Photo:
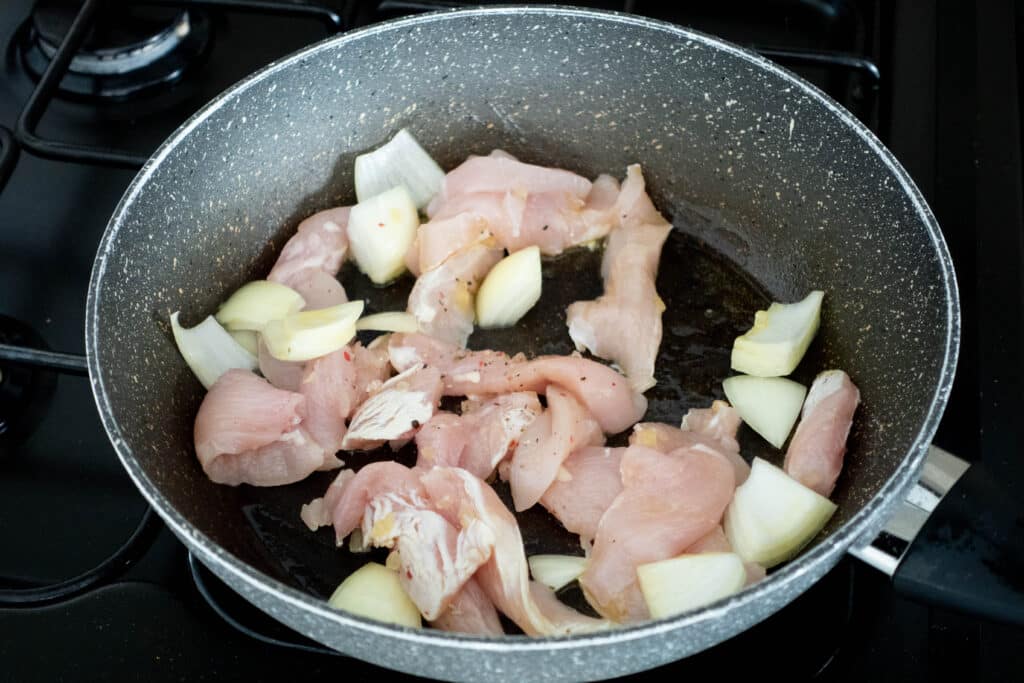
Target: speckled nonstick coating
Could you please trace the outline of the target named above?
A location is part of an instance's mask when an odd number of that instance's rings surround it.
[[[225,93],[182,126],[152,158],[124,195],[100,244],[89,292],[86,336],[91,380],[104,424],[130,476],[172,529],[213,571],[260,608],[301,632],[342,652],[406,672],[447,679],[567,680],[604,678],[652,667],[705,649],[747,628],[782,607],[824,574],[849,546],[867,543],[881,527],[887,510],[914,480],[945,403],[959,344],[958,300],[949,256],[933,217],[906,174],[875,138],[835,103],[786,71],[740,48],[682,28],[625,15],[531,7],[434,14],[377,25],[321,43],[268,67]],[[664,256],[658,286],[669,305],[658,387],[651,391],[653,417],[677,421],[683,410],[719,395],[730,340],[768,296],[792,301],[814,287],[827,290],[822,330],[798,377],[806,381],[825,366],[841,366],[858,382],[864,397],[835,499],[840,509],[825,533],[802,555],[753,588],[689,615],[592,636],[533,640],[515,635],[496,640],[390,627],[328,609],[321,598],[356,563],[331,546],[329,531],[309,535],[297,520],[297,503],[322,492],[329,475],[279,489],[228,488],[209,483],[195,461],[191,434],[202,390],[177,353],[168,330],[168,313],[181,309],[188,325],[200,320],[240,283],[263,275],[299,220],[316,210],[353,201],[351,170],[354,156],[382,142],[406,125],[445,168],[467,156],[499,146],[528,161],[565,166],[590,177],[642,162],[654,200],[679,228]],[[536,351],[569,349],[559,309],[578,295],[597,292],[596,256],[583,253],[548,265],[543,307],[506,336],[474,336],[473,345],[496,343]],[[522,520],[529,550],[570,548],[573,540],[539,513]],[[401,288],[369,291],[348,266],[342,277],[352,296],[369,295],[377,309],[403,306]],[[748,437],[746,455],[769,452]]]

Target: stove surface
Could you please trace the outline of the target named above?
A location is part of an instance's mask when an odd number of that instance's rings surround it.
[[[983,459],[1020,481],[1018,426],[1021,409],[1022,244],[1019,83],[1021,13],[968,5],[924,9],[910,2],[739,2],[695,2],[677,6],[645,0],[574,3],[629,11],[689,25],[758,49],[821,86],[879,134],[913,175],[940,219],[956,263],[964,306],[964,346],[957,382],[936,442],[969,460]],[[46,106],[35,131],[47,156],[78,150],[119,150],[118,162],[105,165],[76,163],[22,150],[4,188],[0,171],[0,343],[25,344],[82,355],[85,299],[95,248],[117,201],[133,176],[132,161],[143,158],[196,109],[247,73],[337,30],[456,2],[331,2],[330,13],[301,8],[285,15],[217,8],[218,3],[179,3],[173,9],[141,9],[121,30],[110,25],[113,3],[101,11],[84,56],[120,50],[149,55],[134,75],[95,73],[97,60],[79,59],[60,94]],[[282,677],[394,675],[361,662],[327,653],[269,619],[222,586],[164,528],[127,573],[76,598],[30,609],[0,608],[0,680],[265,680]],[[67,579],[93,568],[118,549],[136,528],[147,507],[121,468],[96,413],[86,377],[0,365],[0,560],[0,589],[30,587]],[[637,676],[768,672],[800,680],[929,679],[1005,680],[1021,676],[1016,654],[1024,647],[1022,631],[922,606],[895,596],[887,579],[850,558],[784,611],[725,644],[662,670]],[[0,126],[13,129],[69,20],[58,2],[39,2],[8,0],[0,10]],[[187,32],[181,28],[181,7],[190,4]]]

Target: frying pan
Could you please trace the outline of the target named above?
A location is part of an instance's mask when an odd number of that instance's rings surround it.
[[[90,377],[103,422],[123,464],[150,504],[197,557],[244,598],[297,631],[342,652],[394,669],[444,679],[596,679],[633,672],[687,656],[727,639],[775,612],[819,579],[847,552],[878,558],[871,545],[918,480],[953,378],[959,340],[959,308],[952,263],[934,218],[906,173],[870,132],[814,87],[758,56],[709,36],[667,24],[625,15],[571,9],[529,7],[448,12],[385,23],[322,42],[274,64],[230,89],[186,122],[147,162],[123,197],[99,246],[89,290],[86,332]],[[641,162],[655,203],[677,226],[663,256],[657,287],[666,301],[666,333],[648,419],[677,421],[685,410],[719,398],[731,341],[769,299],[796,300],[813,287],[827,290],[822,329],[797,377],[806,382],[821,368],[842,367],[857,381],[863,394],[830,524],[802,555],[737,595],[689,614],[594,635],[533,640],[520,636],[490,639],[389,626],[327,608],[324,597],[363,561],[335,548],[329,530],[310,535],[298,519],[299,504],[323,493],[331,473],[280,488],[222,487],[206,479],[193,456],[192,425],[203,391],[175,350],[166,319],[176,309],[196,323],[243,282],[263,276],[300,219],[322,208],[354,202],[351,172],[355,155],[381,143],[406,126],[446,169],[472,154],[501,147],[526,161],[565,167],[590,177]],[[515,329],[473,337],[470,345],[545,353],[569,351],[563,306],[599,294],[598,256],[583,252],[546,264],[543,303]],[[521,517],[528,552],[563,552],[579,546],[544,513],[533,511]],[[403,309],[410,281],[374,290],[348,267],[341,276],[351,298],[368,298],[371,310]],[[907,586],[936,586],[943,564],[928,560]],[[781,460],[744,430],[744,453]],[[346,458],[353,467],[390,454],[373,453]]]

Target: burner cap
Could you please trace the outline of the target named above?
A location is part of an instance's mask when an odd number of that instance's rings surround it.
[[[138,6],[107,3],[97,13],[80,50],[72,60],[60,87],[62,93],[105,98],[121,98],[179,79],[188,67],[200,59],[208,42],[210,23],[205,14],[173,8]],[[39,0],[34,7],[22,48],[24,62],[28,70],[38,79],[55,54],[78,12],[80,4],[64,0]]]
[[[0,362],[0,453],[4,452],[8,446],[26,438],[35,430],[44,415],[56,386],[57,376],[54,372]],[[0,315],[0,343],[35,348],[47,348],[42,337],[26,324],[5,315]]]

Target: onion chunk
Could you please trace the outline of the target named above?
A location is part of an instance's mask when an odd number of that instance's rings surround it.
[[[774,377],[758,377],[742,375],[728,378],[723,383],[723,388],[728,400],[747,424],[776,448],[781,448],[792,430],[802,407],[807,391],[806,387],[789,379]]]
[[[255,370],[258,364],[257,358],[240,345],[216,320],[213,316],[209,316],[195,327],[187,329],[182,327],[178,320],[180,312],[174,312],[170,317],[174,339],[180,353],[192,371],[205,388],[209,389],[224,372],[237,368]]]
[[[586,568],[587,561],[584,557],[564,555],[535,555],[528,558],[528,562],[531,574],[534,579],[555,591],[559,590],[578,578]]]
[[[738,592],[745,584],[747,575],[743,560],[735,553],[703,553],[687,555],[641,565],[637,569],[638,581],[651,617],[657,619],[677,615],[716,601]]]
[[[380,621],[415,628],[421,627],[421,616],[415,605],[403,590],[396,572],[377,563],[369,562],[353,573],[342,582],[334,592],[328,602],[331,607]]]
[[[405,187],[400,185],[357,203],[351,210],[348,226],[348,234],[353,257],[360,269],[376,284],[385,284],[395,279],[405,271],[405,256],[415,238],[419,222],[417,210]]]
[[[282,361],[305,361],[332,353],[349,343],[355,335],[355,323],[362,311],[364,303],[360,300],[321,309],[299,312],[268,323],[262,331],[262,338],[272,356]]]
[[[506,256],[491,269],[481,285],[476,297],[476,314],[479,325],[484,328],[509,327],[518,322],[539,300],[542,287],[542,275],[540,253],[538,246],[530,246]]]
[[[761,377],[774,377],[788,375],[795,369],[804,355],[820,324],[820,311],[824,293],[816,290],[799,302],[790,304],[772,303],[766,311],[756,311],[753,327],[734,341],[731,359],[731,367],[738,372]]]
[[[244,285],[233,293],[221,306],[216,315],[216,319],[229,331],[241,330],[260,331],[271,320],[279,319],[301,310],[305,305],[305,301],[299,293],[282,284],[265,280],[255,280]]]
[[[402,129],[387,143],[372,152],[357,156],[354,166],[354,177],[357,200],[361,202],[398,185],[405,185],[417,209],[424,208],[440,190],[444,179],[444,172],[406,129]]]
[[[754,458],[749,478],[738,488],[726,512],[724,526],[726,534],[735,552],[747,562],[755,562],[769,568],[793,557],[820,531],[836,510],[836,504],[788,476],[784,471],[759,458]]]
[[[419,331],[418,323],[415,317],[408,313],[402,312],[383,312],[360,318],[356,323],[356,329],[377,331],[411,333]]]

